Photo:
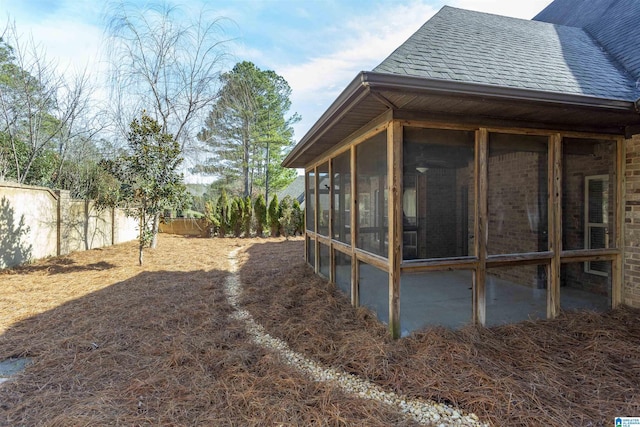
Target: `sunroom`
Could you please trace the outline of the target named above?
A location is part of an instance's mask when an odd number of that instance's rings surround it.
[[[472,322],[489,326],[525,320],[556,317],[562,310],[606,310],[620,304],[623,275],[624,174],[625,133],[640,123],[640,117],[631,102],[576,95],[558,95],[546,92],[401,76],[363,71],[346,89],[284,161],[284,166],[304,168],[306,179],[306,217],[305,258],[312,268],[346,293],[354,305],[370,306],[395,338],[430,324],[456,328]]]

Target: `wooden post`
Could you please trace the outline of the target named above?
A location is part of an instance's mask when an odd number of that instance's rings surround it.
[[[549,201],[548,211],[549,223],[549,249],[554,254],[547,269],[547,318],[554,318],[560,313],[560,291],[562,236],[562,140],[561,134],[554,134],[549,138],[548,163]]]
[[[488,224],[488,134],[487,128],[482,128],[476,131],[475,146],[475,171],[474,188],[476,201],[474,210],[475,224],[474,223],[475,247],[475,252],[478,259],[478,263],[474,273],[473,294],[473,322],[481,325],[485,325],[486,317],[486,298],[485,293],[486,271]]]
[[[308,176],[309,171],[305,170],[305,204],[303,224],[304,234],[304,258],[306,263],[311,263],[308,254],[309,236],[307,230],[308,230],[307,221],[307,217],[309,209],[309,175]]]
[[[400,283],[401,275],[400,266],[402,254],[401,250],[402,236],[402,181],[403,168],[402,151],[403,137],[403,128],[400,122],[392,121],[387,131],[387,167],[388,199],[388,250],[389,282],[389,330],[393,338],[399,338],[401,334],[400,313]]]
[[[612,308],[615,308],[622,303],[622,289],[624,282],[624,235],[625,213],[625,192],[626,186],[625,182],[626,148],[626,141],[622,138],[618,138],[616,146],[616,161],[615,170],[616,174],[615,209],[615,247],[621,251],[612,262]]]
[[[317,275],[319,272],[320,244],[318,239],[319,217],[319,183],[318,168],[314,167],[314,235],[314,271]]]
[[[333,245],[331,242],[333,238],[333,227],[334,205],[334,195],[333,197],[334,189],[333,164],[332,158],[328,160],[329,196],[329,222],[328,226],[329,248],[330,266],[329,275],[329,279],[330,283],[335,283],[335,269],[334,250]]]
[[[355,251],[356,246],[357,248],[358,228],[358,206],[356,196],[357,198],[357,155],[356,146],[352,146],[350,150],[350,172],[351,186],[350,209],[350,224],[351,246],[351,302],[354,307],[359,307],[359,267]]]

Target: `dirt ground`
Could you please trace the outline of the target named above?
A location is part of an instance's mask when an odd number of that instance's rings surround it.
[[[0,359],[29,356],[34,362],[12,380],[0,386],[0,426],[162,425],[183,426],[342,425],[371,426],[414,425],[393,409],[346,394],[327,383],[315,383],[279,361],[279,356],[252,343],[242,324],[228,316],[232,310],[224,296],[223,285],[228,273],[228,252],[241,246],[239,275],[244,285],[243,304],[268,332],[288,342],[293,349],[327,365],[336,366],[400,394],[451,403],[497,426],[586,426],[613,425],[614,416],[640,416],[640,311],[624,308],[606,314],[572,313],[551,321],[530,322],[496,328],[468,327],[460,331],[433,328],[394,342],[367,308],[354,309],[340,292],[317,276],[304,264],[302,239],[192,239],[162,234],[157,249],[145,253],[145,266],[138,267],[135,242],[71,255],[0,272]]]

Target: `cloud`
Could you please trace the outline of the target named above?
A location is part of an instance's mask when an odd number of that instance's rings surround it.
[[[296,138],[300,139],[339,94],[360,71],[370,70],[380,63],[432,16],[437,10],[423,1],[414,1],[403,5],[393,3],[383,4],[367,13],[347,20],[341,27],[332,29],[333,38],[324,42],[334,46],[333,50],[323,55],[313,56],[300,63],[280,66],[277,71],[287,80],[292,89],[292,101],[294,106],[304,119],[296,126]]]

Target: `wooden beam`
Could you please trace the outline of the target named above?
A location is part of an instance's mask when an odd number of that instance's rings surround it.
[[[590,249],[564,250],[561,253],[561,263],[568,263],[590,261],[612,260],[617,256],[621,254],[623,250],[616,248],[603,248],[599,249]]]
[[[560,312],[560,287],[561,273],[562,229],[562,136],[559,134],[554,134],[549,139],[548,177],[549,181],[548,219],[549,227],[549,248],[553,255],[550,263],[547,269],[547,318],[555,318]]]
[[[485,325],[486,317],[486,296],[485,292],[486,272],[488,223],[488,129],[480,129],[476,131],[475,146],[475,164],[474,173],[475,177],[474,182],[475,202],[474,216],[475,220],[474,227],[475,241],[474,239],[475,253],[478,259],[478,263],[474,273],[473,294],[473,322],[481,325]]]
[[[350,176],[351,180],[350,215],[351,249],[351,302],[354,307],[358,307],[360,303],[359,300],[359,270],[358,261],[356,256],[355,249],[357,247],[358,229],[357,190],[357,153],[355,145],[350,146]]]
[[[546,251],[542,252],[537,252],[513,254],[495,255],[488,255],[486,258],[486,266],[492,268],[514,265],[538,265],[548,263],[553,257],[553,253],[550,251]]]
[[[618,138],[616,148],[617,156],[616,173],[615,212],[615,247],[621,251],[619,255],[612,261],[612,309],[622,304],[622,290],[624,283],[624,250],[625,213],[626,199],[625,195],[626,185],[625,170],[626,166],[626,141],[622,138]]]
[[[547,128],[540,127],[541,123],[523,120],[509,120],[486,117],[476,117],[420,112],[399,109],[394,111],[394,119],[401,120],[404,125],[435,128],[469,130],[477,130],[485,127],[488,132],[513,133],[550,136],[557,133],[567,136],[579,138],[598,138],[614,140],[624,133],[624,129],[620,127],[584,127],[578,130],[572,125],[551,125]]]
[[[354,248],[354,258],[360,261],[364,262],[373,266],[381,270],[388,272],[389,270],[389,266],[388,259],[384,257],[368,252],[358,248]]]
[[[476,257],[472,257],[465,261],[460,260],[452,261],[446,261],[429,263],[411,264],[401,264],[401,272],[414,273],[434,271],[472,270],[474,270],[478,267],[478,263]]]
[[[309,163],[313,167],[317,166],[320,164],[349,150],[354,146],[371,138],[377,134],[386,130],[388,124],[392,117],[391,111],[383,113],[344,139],[333,148],[326,152],[325,152],[318,156]]]
[[[400,316],[400,283],[401,275],[400,266],[402,259],[402,203],[403,165],[402,161],[403,147],[403,126],[398,122],[393,120],[388,127],[387,140],[387,174],[388,196],[388,258],[389,280],[389,330],[393,338],[399,338],[401,333]]]

